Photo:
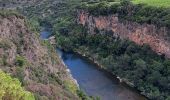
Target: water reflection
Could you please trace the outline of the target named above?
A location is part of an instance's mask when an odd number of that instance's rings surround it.
[[[85,91],[88,95],[98,96],[103,100],[146,100],[146,99],[135,91],[121,84],[114,78],[102,71],[97,68],[96,65],[89,61],[73,53],[68,53],[64,52],[59,49],[57,49],[58,55],[59,53],[64,62],[68,67],[71,71],[71,73],[73,76],[77,81],[81,89]]]
[[[71,53],[63,52],[62,50],[58,49],[57,48],[57,52],[58,54],[67,66],[71,71],[72,76],[76,79],[81,89],[86,92],[89,96],[98,96],[102,99],[100,100],[146,100],[146,98],[141,95],[137,92],[130,88],[126,86],[121,84],[117,81],[118,79],[112,77],[111,75],[104,72],[97,68],[97,66],[93,63],[88,60],[83,58],[80,56],[73,53]],[[43,39],[47,39],[51,34],[50,32],[46,31],[42,31],[40,37]]]

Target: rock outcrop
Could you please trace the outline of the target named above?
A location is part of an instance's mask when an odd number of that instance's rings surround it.
[[[163,54],[167,57],[170,58],[170,40],[168,35],[169,31],[170,30],[165,27],[158,27],[154,25],[144,24],[134,23],[136,22],[124,21],[120,20],[117,15],[101,16],[93,16],[89,14],[90,13],[84,11],[80,11],[78,14],[78,17],[77,22],[87,27],[90,34],[96,34],[96,29],[98,30],[97,32],[100,32],[104,30],[107,31],[111,31],[115,37],[116,36],[117,36],[123,39],[128,39],[140,45],[146,44],[150,46],[153,50],[159,54]]]

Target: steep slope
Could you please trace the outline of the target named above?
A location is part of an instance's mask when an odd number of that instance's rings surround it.
[[[140,24],[135,22],[127,21],[120,21],[120,20],[118,16],[113,14],[108,16],[95,16],[91,15],[87,12],[81,11],[78,15],[78,23],[88,27],[89,33],[94,34],[95,34],[98,32],[102,32],[102,30],[108,31],[112,32],[112,35],[124,39],[128,39],[140,45],[147,44],[155,51],[159,54],[165,54],[166,56],[166,57],[170,58],[170,43],[168,33],[169,32],[168,28],[164,27],[158,27],[152,24]],[[97,30],[99,31],[96,31]]]
[[[89,33],[104,33],[104,31],[110,32],[113,36],[119,37],[123,39],[128,39],[140,45],[146,44],[150,46],[153,50],[159,54],[162,54],[169,58],[170,58],[170,50],[169,43],[170,45],[169,35],[170,29],[169,31],[170,23],[169,25],[170,20],[169,16],[170,12],[169,8],[162,8],[158,6],[154,6],[143,4],[133,4],[132,2],[128,2],[128,0],[123,1],[125,2],[116,2],[112,4],[108,2],[104,2],[91,4],[86,3],[83,5],[79,7],[83,9],[78,14],[78,23],[81,24],[89,29]],[[160,5],[164,3],[166,1],[160,1]],[[157,2],[160,0],[154,1],[154,0],[151,2]]]
[[[9,11],[1,11],[0,16],[0,68],[4,71],[11,74],[13,76],[19,78],[19,79],[23,84],[26,89],[34,93],[36,98],[38,99],[47,100],[45,99],[54,100],[69,99],[75,100],[79,98],[75,95],[76,89],[76,87],[69,74],[66,70],[66,68],[61,62],[59,58],[55,53],[55,50],[47,43],[39,40],[39,36],[30,30],[28,23],[24,17],[20,15],[12,13],[9,13]],[[73,87],[71,91],[69,91],[69,87]]]
[[[100,65],[105,69],[120,77],[124,81],[137,88],[143,94],[152,100],[169,100],[169,78],[170,72],[169,66],[170,62],[168,58],[169,56],[169,31],[170,24],[169,23],[170,19],[169,14],[169,9],[160,8],[147,6],[148,5],[135,5],[129,2],[119,2],[111,3],[105,2],[89,3],[89,2],[81,4],[77,17],[77,21],[79,25],[73,24],[67,27],[65,27],[56,32],[56,37],[57,45],[62,48],[66,50],[70,50],[78,52],[84,56],[84,55]],[[66,22],[64,21],[62,22],[58,22],[62,24]]]

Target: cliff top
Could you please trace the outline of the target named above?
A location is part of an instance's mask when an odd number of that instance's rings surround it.
[[[166,8],[154,6],[149,5],[144,3],[144,4],[139,3],[135,4],[131,2],[127,1],[123,1],[119,3],[119,2],[116,1],[115,3],[113,2],[102,2],[92,3],[84,2],[79,8],[84,10],[88,12],[90,14],[96,16],[108,16],[114,14],[118,15],[119,18],[123,20],[126,20],[136,22],[141,24],[145,23],[149,24],[153,24],[159,27],[161,26],[166,27],[170,27],[170,18],[169,16],[170,12],[170,8]],[[167,2],[164,2],[163,1],[159,4],[162,5]]]

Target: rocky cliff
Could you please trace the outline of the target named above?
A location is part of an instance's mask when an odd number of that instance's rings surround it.
[[[123,39],[128,39],[140,45],[146,44],[148,45],[155,51],[159,54],[163,54],[167,57],[170,58],[170,42],[168,36],[168,34],[169,30],[165,27],[158,27],[154,25],[146,24],[140,24],[133,22],[127,21],[123,21],[118,18],[117,15],[101,16],[93,16],[91,15],[87,12],[83,11],[79,11],[78,14],[78,23],[83,25],[87,27],[89,32],[90,33],[95,34],[99,32],[101,33],[103,31],[112,32],[114,36],[117,36]]]
[[[3,11],[0,14],[0,69],[1,69],[6,72],[11,74],[11,76],[18,78],[26,89],[34,93],[35,97],[39,100],[68,100],[73,99],[71,100],[76,100],[79,98],[75,95],[74,90],[69,91],[69,87],[73,88],[75,84],[74,83],[68,72],[66,71],[66,67],[62,64],[59,58],[56,54],[54,48],[47,43],[49,42],[44,42],[40,40],[38,35],[31,31],[27,22],[25,18],[22,16],[16,14],[6,13],[2,13]]]

